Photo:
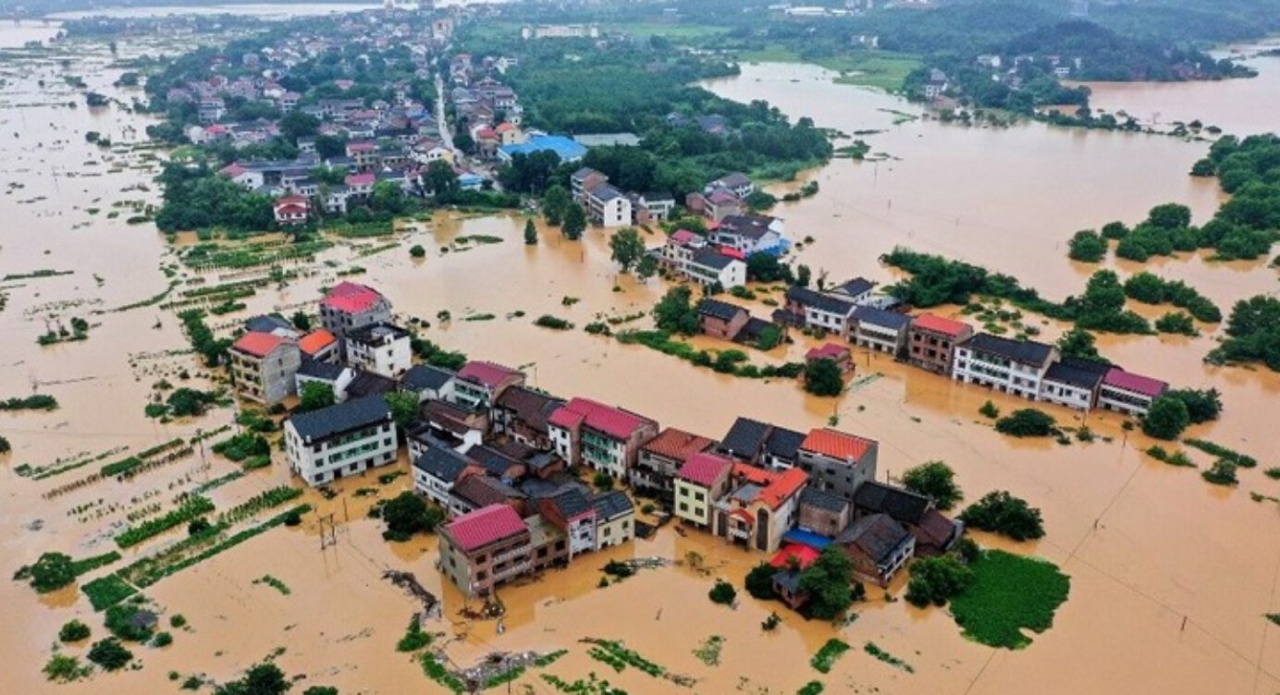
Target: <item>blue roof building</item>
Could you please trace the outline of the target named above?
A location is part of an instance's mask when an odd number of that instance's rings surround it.
[[[524,144],[502,146],[498,150],[498,157],[504,162],[509,162],[515,154],[530,154],[541,151],[553,151],[558,155],[562,163],[571,163],[579,161],[585,156],[588,148],[568,137],[552,135],[535,135],[529,137]]]

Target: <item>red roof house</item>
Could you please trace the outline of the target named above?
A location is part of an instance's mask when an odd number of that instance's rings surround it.
[[[259,358],[264,358],[283,343],[288,342],[285,338],[274,334],[261,332],[249,332],[241,336],[230,348],[235,351]]]
[[[971,331],[971,327],[966,323],[925,313],[917,316],[913,319],[913,326],[918,329],[930,331],[954,337],[961,337]]]
[[[801,570],[805,569],[815,562],[820,555],[818,551],[806,545],[791,543],[780,549],[770,561],[770,565],[775,568],[784,569],[791,567],[793,559]]]
[[[841,460],[857,460],[862,458],[877,444],[873,441],[860,437],[828,428],[814,428],[806,437],[800,446],[801,450]]]
[[[711,487],[728,470],[732,468],[733,464],[731,460],[714,454],[704,453],[698,453],[689,457],[677,474],[679,478],[703,487]]]
[[[343,281],[331,288],[322,301],[322,306],[348,313],[359,313],[369,309],[384,298],[381,294],[368,286],[347,281]]]
[[[574,398],[552,414],[550,423],[568,429],[582,424],[618,439],[627,439],[646,423],[646,419],[632,413],[585,398]]]
[[[465,552],[470,552],[500,540],[526,532],[527,528],[524,522],[512,507],[504,504],[493,504],[459,516],[445,525],[444,529],[457,547]]]

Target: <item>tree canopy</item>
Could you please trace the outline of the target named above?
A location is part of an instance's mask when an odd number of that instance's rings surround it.
[[[1040,510],[1029,506],[1025,500],[1012,496],[1008,491],[995,491],[989,493],[963,511],[958,517],[971,527],[1004,535],[1016,541],[1041,538],[1045,534]]]
[[[909,469],[903,474],[902,483],[909,490],[934,499],[938,509],[949,510],[963,497],[963,493],[955,481],[955,472],[943,461],[930,461]]]

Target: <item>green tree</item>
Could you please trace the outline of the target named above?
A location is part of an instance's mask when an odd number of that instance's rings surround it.
[[[300,395],[299,412],[308,412],[332,406],[335,402],[335,396],[333,388],[330,384],[314,381],[307,381],[303,385]]]
[[[423,179],[424,188],[433,194],[437,202],[447,202],[459,189],[458,177],[449,163],[442,160],[436,160],[429,164]]]
[[[736,589],[729,583],[721,579],[717,579],[713,587],[709,592],[709,597],[712,602],[723,605],[731,605],[736,598]]]
[[[400,215],[406,210],[407,200],[401,185],[389,180],[375,182],[370,198],[370,208],[375,211],[393,215]]]
[[[934,499],[938,508],[944,510],[951,509],[963,496],[962,491],[955,482],[955,473],[948,465],[941,461],[930,461],[909,469],[903,474],[902,483],[909,490]]]
[[[439,508],[428,505],[422,497],[412,491],[406,491],[382,505],[381,516],[387,528],[383,535],[387,540],[404,541],[418,533],[431,533],[443,520],[443,513]]]
[[[411,247],[409,251],[411,258],[418,259],[424,258],[426,254],[425,248],[421,245],[415,245]]]
[[[283,116],[278,123],[281,135],[295,145],[300,138],[314,137],[317,133],[320,123],[319,119],[303,112],[296,110]]]
[[[835,361],[830,359],[818,359],[808,361],[805,368],[804,377],[804,388],[808,393],[819,396],[838,396],[844,389],[843,374]]]
[[[581,238],[586,229],[587,222],[585,214],[579,205],[571,205],[567,207],[562,223],[562,233],[567,239],[575,241]]]
[[[305,311],[300,309],[291,316],[291,321],[295,328],[300,331],[306,332],[311,330],[312,324],[311,319]]]
[[[642,280],[646,280],[655,275],[657,272],[659,265],[656,257],[649,254],[644,254],[637,263],[636,272],[637,276]]]
[[[1098,352],[1095,345],[1096,339],[1091,333],[1080,328],[1072,328],[1061,336],[1057,342],[1057,346],[1063,356],[1069,356],[1099,362],[1105,362]]]
[[[92,645],[87,655],[88,660],[100,666],[106,671],[114,671],[122,668],[134,658],[132,652],[123,646],[117,638],[112,637],[97,642]]]
[[[1105,224],[1101,229],[1101,236],[1106,239],[1110,239],[1117,240],[1122,239],[1129,234],[1129,228],[1122,222],[1116,221]]]
[[[757,599],[766,600],[775,598],[775,592],[773,586],[773,575],[779,571],[767,562],[762,561],[750,570],[746,576],[744,586],[749,595]]]
[[[0,435],[0,455],[11,451],[11,445],[9,441],[4,437]]]
[[[91,633],[89,626],[78,620],[71,620],[63,625],[59,632],[59,640],[62,642],[77,642],[88,638]]]
[[[678,333],[688,335],[695,335],[698,331],[698,315],[691,302],[692,294],[690,288],[684,285],[679,285],[669,289],[653,309],[655,323],[658,329],[672,333]]]
[[[821,555],[807,568],[802,571],[799,578],[799,589],[810,596],[807,605],[810,613],[817,618],[827,620],[834,620],[841,616],[853,602],[853,594],[851,583],[853,566],[851,558],[843,548],[833,544],[822,551]]]
[[[783,332],[776,326],[771,324],[762,328],[758,335],[756,347],[763,351],[771,350],[782,342],[783,338]]]
[[[75,581],[76,575],[72,558],[66,554],[55,552],[46,552],[41,555],[29,570],[32,587],[39,593],[46,593],[54,591],[66,586]]]
[[[560,226],[567,212],[568,207],[574,204],[566,190],[558,184],[553,184],[547,188],[543,198],[543,208],[544,216],[548,224],[552,226]]]
[[[803,287],[808,287],[811,280],[811,270],[809,266],[801,263],[797,268],[796,277],[796,284]]]
[[[537,230],[532,218],[526,220],[523,233],[524,234],[524,244],[532,246],[538,244],[538,237]]]
[[[624,227],[614,232],[610,239],[609,244],[612,252],[611,258],[621,266],[622,272],[629,272],[631,268],[645,254],[645,245],[638,231],[631,227]]]
[[[1190,416],[1186,405],[1182,400],[1165,394],[1154,400],[1142,422],[1142,429],[1145,434],[1154,438],[1166,440],[1176,440],[1190,423]]]
[[[384,396],[397,426],[403,430],[409,426],[418,416],[419,408],[419,399],[416,394],[403,392],[388,392]]]
[[[918,607],[924,607],[930,605],[943,606],[953,597],[972,584],[975,578],[973,571],[961,563],[950,554],[934,557],[917,559],[910,567],[910,577],[905,597],[907,601]]]
[[[1073,260],[1091,263],[1098,263],[1105,257],[1107,250],[1107,242],[1093,230],[1083,230],[1075,234],[1069,242],[1069,257]]]
[[[971,527],[1005,535],[1017,541],[1040,538],[1045,535],[1040,510],[1029,506],[1024,500],[1013,496],[1008,491],[992,491],[965,509],[958,517]]]
[[[1198,424],[1215,420],[1219,417],[1223,407],[1220,392],[1215,388],[1205,390],[1189,389],[1179,389],[1167,391],[1165,395],[1181,401],[1186,406],[1191,424]]]
[[[1017,410],[996,422],[996,430],[1003,434],[1018,437],[1049,437],[1056,433],[1056,421],[1052,416],[1044,412],[1031,408]]]
[[[271,662],[265,662],[251,667],[241,678],[218,687],[214,691],[214,695],[283,695],[289,691],[293,685],[280,668]]]
[[[1151,208],[1146,223],[1155,227],[1167,230],[1171,230],[1183,228],[1190,226],[1191,220],[1191,211],[1187,206],[1174,203],[1167,203]]]
[[[768,253],[758,252],[750,255],[746,259],[748,279],[760,282],[790,282],[793,278],[789,267],[781,263],[777,257]]]

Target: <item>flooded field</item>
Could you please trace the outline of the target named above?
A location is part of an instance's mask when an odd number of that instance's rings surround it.
[[[793,382],[735,379],[580,330],[588,321],[642,313],[666,288],[617,275],[602,231],[577,244],[544,227],[537,247],[522,244],[523,217],[442,215],[386,240],[341,240],[312,258],[282,264],[297,277],[259,287],[244,309],[208,320],[221,333],[250,314],[312,305],[341,270],[384,290],[402,318],[428,322],[424,336],[450,349],[524,368],[539,388],[623,405],[667,424],[719,438],[739,414],[804,430],[828,423],[881,441],[880,475],[893,476],[922,461],[941,458],[955,468],[968,500],[1004,488],[1042,508],[1048,536],[1036,543],[1011,544],[979,534],[982,544],[1044,556],[1071,576],[1071,594],[1049,630],[1020,652],[998,651],[967,640],[943,609],[916,610],[901,600],[904,577],[857,608],[858,620],[842,629],[802,619],[742,595],[736,610],[712,604],[705,596],[716,576],[740,583],[759,556],[704,536],[663,530],[655,538],[580,559],[569,569],[499,592],[508,611],[502,623],[463,618],[464,599],[436,572],[433,538],[389,546],[366,513],[370,503],[408,488],[408,475],[383,484],[372,475],[342,481],[333,500],[309,491],[300,500],[318,508],[300,527],[273,529],[145,590],[164,617],[181,614],[189,623],[166,649],[134,648],[143,667],[55,687],[40,672],[62,623],[78,616],[100,633],[101,619],[74,589],[39,596],[20,582],[0,582],[0,604],[17,629],[0,636],[0,679],[7,692],[125,693],[177,691],[169,672],[226,680],[275,651],[284,671],[352,693],[440,692],[416,663],[394,648],[418,602],[382,578],[384,569],[409,571],[443,601],[442,616],[425,627],[442,635],[451,662],[467,666],[493,650],[570,650],[546,671],[571,682],[593,672],[629,692],[790,693],[816,678],[838,693],[1273,693],[1280,689],[1280,632],[1262,616],[1280,609],[1280,506],[1249,494],[1280,496],[1280,484],[1260,472],[1280,463],[1280,441],[1272,435],[1280,374],[1202,366],[1210,338],[1102,338],[1099,348],[1117,362],[1182,385],[1220,388],[1226,408],[1223,420],[1188,432],[1256,456],[1261,468],[1241,471],[1239,488],[1213,488],[1193,470],[1166,466],[1140,453],[1150,443],[1109,414],[1089,414],[1094,443],[1017,442],[998,435],[976,412],[989,397],[1005,412],[1023,404],[856,351],[859,385],[838,400],[807,397]],[[8,301],[0,317],[0,398],[47,392],[62,404],[52,412],[0,413],[0,430],[15,450],[0,457],[0,572],[9,574],[50,549],[81,557],[106,552],[129,514],[239,469],[203,448],[124,483],[106,479],[49,499],[44,495],[82,475],[76,471],[36,481],[15,471],[127,446],[135,451],[228,424],[231,410],[161,425],[142,413],[156,383],[187,369],[193,385],[209,384],[167,303],[191,288],[269,276],[270,268],[195,270],[181,265],[176,252],[193,234],[170,244],[150,225],[106,217],[116,200],[155,201],[153,151],[137,148],[146,120],[112,108],[92,112],[63,80],[64,69],[53,58],[1,64],[0,181],[22,184],[0,197],[0,277],[51,268],[73,274],[0,282]],[[1215,183],[1184,176],[1208,145],[1161,137],[1054,130],[1035,124],[1005,130],[965,129],[922,120],[898,124],[886,109],[915,113],[915,108],[880,94],[831,85],[817,67],[760,65],[712,86],[725,97],[769,99],[786,111],[841,130],[883,129],[868,140],[895,158],[880,163],[839,161],[809,175],[822,183],[817,197],[779,208],[792,238],[814,237],[798,258],[832,275],[892,280],[875,258],[898,243],[951,255],[1019,276],[1055,298],[1080,290],[1089,271],[1065,260],[1065,240],[1078,228],[1140,217],[1157,202],[1183,201],[1203,220],[1219,201]],[[1160,272],[1186,280],[1219,303],[1275,289],[1274,270],[1173,259]],[[686,689],[630,669],[619,673],[588,657],[582,638],[615,639],[696,684]],[[222,509],[290,480],[277,451],[274,464],[211,490],[208,497]],[[104,51],[84,51],[71,69],[94,89],[128,102]],[[661,557],[678,563],[598,589],[604,562],[620,557]],[[88,317],[89,339],[45,348],[35,344],[46,322]],[[808,667],[808,658],[837,633],[854,647],[827,677]],[[726,637],[719,666],[707,666],[691,653],[712,634]],[[810,345],[804,340],[751,359],[760,364],[798,358]],[[913,665],[906,674],[862,652],[869,641]],[[124,563],[182,537],[178,529],[125,553]],[[576,323],[573,331],[548,331],[531,323],[545,313]],[[321,550],[319,517],[337,522],[336,545]],[[551,692],[533,668],[512,691]],[[117,146],[106,152],[84,141],[87,130],[109,134]],[[111,312],[164,292],[174,279],[177,293],[150,306]],[[759,625],[775,609],[784,627],[764,634]],[[287,595],[256,582],[269,573],[291,589]],[[429,250],[425,259],[409,258],[414,243]],[[1054,409],[1064,424],[1078,416]]]

